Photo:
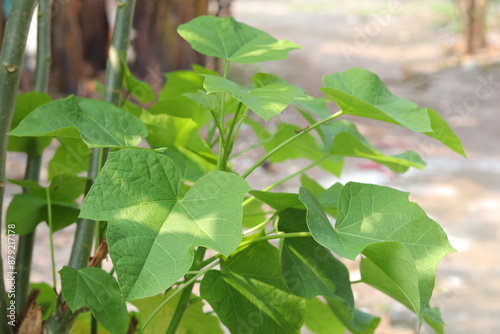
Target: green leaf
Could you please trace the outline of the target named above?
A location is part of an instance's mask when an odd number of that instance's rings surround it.
[[[43,221],[47,222],[47,202],[45,198],[39,197],[28,192],[29,193],[15,194],[9,206],[6,215],[6,225],[15,224],[15,228],[16,234],[23,235],[30,233],[35,230],[36,226]],[[79,211],[76,204],[61,203],[53,202],[52,205],[52,209],[53,231],[57,231],[77,221]]]
[[[281,268],[283,277],[289,289],[296,295],[309,299],[320,295],[331,298],[336,300],[338,305],[337,312],[343,312],[346,318],[353,317],[354,301],[349,278],[349,273],[346,267],[332,255],[330,251],[320,245],[311,237],[302,237],[300,238],[285,238],[281,244]],[[288,209],[279,213],[279,220],[278,229],[286,233],[301,232],[307,232],[306,214],[305,210]]]
[[[427,304],[431,296],[434,285],[436,267],[440,260],[447,254],[454,251],[448,241],[446,234],[438,224],[429,218],[417,204],[409,201],[407,193],[386,187],[373,185],[350,182],[344,186],[339,199],[338,212],[338,218],[334,229],[330,223],[318,200],[305,188],[300,188],[300,199],[308,209],[307,222],[312,235],[317,242],[343,257],[353,260],[370,244],[387,241],[399,242],[409,250],[416,265],[418,276],[421,307]]]
[[[82,139],[70,138],[58,138],[60,145],[57,149],[52,159],[50,160],[48,168],[49,176],[49,181],[60,175],[76,175],[87,170],[89,165],[89,159],[91,151]]]
[[[242,223],[243,227],[248,228],[253,227],[266,220],[266,215],[262,207],[262,202],[257,200],[253,200],[247,204],[243,207],[243,219]]]
[[[187,272],[192,264],[194,247],[201,246],[211,248],[227,256],[233,252],[241,241],[242,200],[249,188],[247,182],[235,174],[217,171],[212,172],[202,177],[189,189],[184,197],[180,199],[181,174],[175,162],[167,156],[149,151],[126,149],[110,154],[109,158],[84,201],[80,217],[108,221],[108,240],[111,257],[115,266],[122,291],[127,300],[149,297],[167,289]]]
[[[123,70],[123,78],[125,87],[132,95],[136,97],[139,102],[143,103],[147,103],[152,101],[156,98],[153,90],[149,84],[145,82],[138,80],[131,72],[127,64],[126,57],[123,53],[120,58]]]
[[[315,195],[317,195],[320,193],[324,192],[325,190],[317,181],[312,178],[310,178],[306,173],[302,174],[300,178],[300,182],[301,186],[305,187]]]
[[[325,87],[320,89],[338,104],[344,113],[356,116],[364,117],[399,125],[414,131],[425,134],[440,141],[454,151],[465,156],[464,150],[458,138],[438,113],[431,109],[427,108],[420,109],[417,104],[396,96],[391,93],[376,74],[360,68],[353,68],[346,71],[326,76],[324,80]]]
[[[260,30],[239,22],[231,17],[221,18],[213,16],[200,16],[187,23],[180,25],[177,30],[180,35],[191,44],[193,49],[203,54],[224,59],[227,61],[245,64],[267,61],[281,60],[288,58],[288,52],[301,47],[291,42],[284,40],[278,41],[268,34]]]
[[[40,306],[43,312],[42,317],[43,320],[47,320],[52,312],[52,311],[56,310],[57,304],[57,295],[52,287],[45,283],[30,283],[30,294],[34,290],[40,290],[39,294],[36,300],[36,304]]]
[[[85,312],[78,314],[68,334],[87,334],[91,333],[92,329],[92,316],[91,312]],[[97,334],[110,334],[110,332],[103,328],[103,327],[99,322],[98,325]]]
[[[420,317],[420,299],[418,274],[415,262],[409,250],[401,244],[396,242],[382,242],[368,245],[363,251],[364,256],[361,260],[360,268],[362,281],[374,287],[400,302]]]
[[[87,180],[86,178],[69,175],[60,175],[52,181],[48,188],[51,199],[52,202],[72,204],[78,197],[84,193]],[[29,180],[24,180],[20,181],[16,180],[9,180],[10,183],[18,185],[29,190],[33,194],[41,198],[46,199],[46,188],[41,186],[37,182]]]
[[[179,334],[223,334],[218,319],[214,316],[203,312],[203,302],[198,302],[188,306],[178,326],[176,333]],[[150,322],[143,332],[143,334],[165,333],[176,309],[181,294],[178,294],[166,303]],[[143,323],[163,301],[171,295],[176,290],[170,290],[165,294],[161,294],[148,298],[137,300],[131,302],[139,311],[136,316],[140,323]],[[193,299],[197,296],[192,295]]]
[[[436,334],[444,334],[444,328],[445,324],[443,320],[442,321],[441,313],[439,309],[440,308],[431,308],[428,304],[425,308],[424,312],[424,318],[426,323],[434,330]]]
[[[187,181],[194,182],[205,174],[204,170],[196,163],[178,149],[174,147],[171,147],[161,153],[164,154],[174,160],[177,165],[178,166],[182,176],[182,179]]]
[[[270,157],[271,163],[277,163],[292,159],[304,158],[315,162],[330,154],[321,147],[318,144],[315,138],[308,133],[302,135],[290,143],[284,148],[278,151]],[[265,142],[264,147],[267,152],[269,152],[286,140],[296,135],[297,131],[301,130],[299,127],[285,123],[280,123],[277,130],[271,140]],[[330,157],[318,164],[319,167],[337,176],[339,176],[342,170],[343,164],[343,160],[338,157]]]
[[[290,208],[304,209],[304,206],[299,199],[297,194],[276,192],[258,191],[253,190],[248,192],[264,203],[268,204],[272,208],[278,211],[284,210]]]
[[[51,102],[51,97],[46,94],[38,92],[26,92],[28,93],[17,94],[15,108],[10,130],[16,128],[22,120],[28,116],[35,109],[43,105]],[[31,138],[9,137],[7,149],[12,152],[22,152],[26,153],[39,154],[47,147],[48,147],[52,139],[50,138]]]
[[[327,305],[316,298],[309,299],[311,300],[306,300],[305,321],[305,325],[308,329],[314,333],[319,334],[337,334],[345,332],[345,328],[342,324],[338,319],[331,311]]]
[[[288,84],[271,84],[253,89],[249,90],[230,80],[218,76],[204,75],[205,78],[203,86],[208,93],[213,93],[226,92],[234,98],[242,103],[266,121],[278,115],[296,98],[305,95],[301,90]]]
[[[55,136],[77,138],[81,137],[89,147],[122,147],[139,145],[142,137],[147,136],[147,129],[143,123],[129,113],[109,103],[103,101],[79,98],[72,96],[54,101],[48,104],[43,105],[32,112],[13,130],[7,134],[15,136]]]
[[[96,319],[108,330],[112,333],[122,334],[127,330],[129,323],[128,312],[125,304],[122,300],[119,287],[112,275],[99,268],[92,267],[88,267],[77,270],[65,265],[59,272],[61,276],[62,286],[62,292],[68,305],[73,312],[84,306],[88,306]]]
[[[221,271],[212,270],[205,274],[200,288],[201,296],[207,300],[219,317],[222,323],[233,333],[267,333],[271,334],[278,333],[289,334],[298,333],[303,323],[304,300],[289,293],[280,275],[279,254],[278,250],[266,242],[258,242],[231,257],[221,265]]]

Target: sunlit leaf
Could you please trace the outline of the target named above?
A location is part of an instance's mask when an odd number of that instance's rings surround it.
[[[289,51],[300,48],[300,46],[285,40],[278,41],[268,34],[260,30],[239,22],[231,17],[222,18],[213,16],[200,16],[187,23],[180,25],[177,30],[182,37],[191,44],[193,49],[203,54],[224,59],[228,61],[239,63],[248,64],[259,62],[286,59]]]
[[[241,240],[242,200],[249,188],[248,184],[240,177],[234,174],[217,171],[212,172],[199,179],[187,192],[184,197],[180,199],[181,174],[175,162],[167,156],[149,151],[129,149],[110,154],[108,161],[101,171],[82,206],[81,217],[108,221],[108,240],[110,252],[124,296],[128,300],[149,297],[167,289],[188,271],[193,261],[194,247],[201,246],[213,249],[227,256],[236,249]]]
[[[81,137],[89,147],[115,147],[134,146],[138,145],[142,137],[148,136],[146,127],[140,120],[118,107],[103,101],[79,98],[71,96],[41,106],[32,112],[13,130],[7,134],[14,136],[55,136],[77,138]]]

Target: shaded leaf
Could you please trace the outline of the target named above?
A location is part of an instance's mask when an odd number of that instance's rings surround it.
[[[124,87],[135,97],[136,97],[139,102],[143,103],[147,103],[152,101],[156,98],[153,90],[149,84],[145,82],[138,80],[131,72],[127,64],[126,57],[123,53],[120,56],[121,65],[122,63],[123,73]]]
[[[31,112],[18,126],[7,134],[15,136],[55,136],[77,138],[81,137],[89,147],[122,147],[138,145],[142,137],[148,136],[146,126],[138,119],[127,112],[109,103],[103,101],[79,98],[72,96],[45,104]]]
[[[329,250],[320,245],[311,237],[302,237],[298,238],[286,238],[281,241],[281,268],[283,277],[289,289],[296,295],[309,299],[318,296],[324,296],[337,300],[337,312],[344,312],[346,318],[352,317],[354,308],[354,301],[349,278],[349,273],[345,265],[335,258]],[[279,213],[279,220],[278,229],[286,233],[301,232],[307,232],[306,214],[305,210],[288,209]]]
[[[42,93],[33,91],[33,92],[22,93],[17,95],[15,107],[10,130],[16,128],[22,120],[28,116],[35,109],[45,104],[50,103],[52,99],[49,95]],[[47,147],[48,147],[52,139],[50,138],[24,138],[12,136],[8,138],[8,143],[7,150],[13,152],[21,152],[35,154],[39,154]]]
[[[187,23],[180,25],[177,30],[180,35],[191,44],[193,49],[203,54],[224,59],[228,61],[245,64],[267,61],[286,59],[289,51],[300,48],[300,46],[285,40],[278,41],[265,32],[242,23],[238,22],[232,17],[223,18],[212,16],[200,16]]]
[[[305,325],[308,329],[314,333],[319,334],[336,334],[345,332],[345,328],[339,320],[334,315],[326,304],[322,302],[316,298],[309,299],[311,300],[306,300],[305,321]]]
[[[292,159],[304,158],[315,162],[331,154],[319,145],[314,137],[308,133],[305,133],[290,143],[283,149],[278,151],[270,157],[271,163],[277,163]],[[282,143],[295,135],[300,128],[291,124],[281,123],[278,127],[277,131],[274,135],[271,140],[265,142],[264,147],[267,152],[269,152]],[[342,170],[343,164],[343,160],[338,157],[329,157],[317,165],[321,168],[337,176],[339,176]]]
[[[84,306],[88,306],[95,318],[108,330],[112,333],[123,334],[128,327],[129,320],[126,305],[122,300],[119,287],[112,275],[99,268],[91,267],[86,267],[78,270],[65,266],[59,272],[61,276],[62,286],[62,292],[66,301],[73,312]]]
[[[108,221],[108,240],[111,257],[115,266],[121,287],[126,299],[130,300],[147,297],[159,293],[172,285],[188,271],[193,261],[193,249],[197,246],[204,246],[215,250],[227,256],[236,249],[241,240],[242,200],[249,188],[248,184],[240,177],[234,174],[217,171],[212,172],[202,177],[189,189],[184,197],[180,199],[181,174],[175,162],[167,156],[149,151],[128,149],[109,154],[109,158],[84,201],[80,216],[91,219]]]
[[[220,324],[217,317],[203,312],[203,302],[188,305],[188,306],[180,322],[176,331],[177,334],[223,334]],[[153,334],[166,332],[177,306],[181,294],[178,294],[165,304],[148,325],[143,332],[145,334]],[[139,311],[136,315],[140,323],[144,322],[162,302],[172,294],[175,290],[171,290],[165,294],[161,294],[148,298],[132,301],[131,303],[138,308]],[[192,297],[196,297],[194,294]]]
[[[266,242],[258,242],[237,253],[222,264],[220,271],[212,270],[205,274],[200,288],[201,296],[207,300],[219,317],[222,323],[233,333],[279,333],[288,334],[299,333],[303,322],[303,312],[305,305],[304,300],[289,293],[280,275],[278,250]]]
[[[50,317],[51,312],[55,310],[57,306],[57,295],[52,287],[45,283],[30,283],[30,293],[34,290],[41,290],[36,300],[36,304],[41,306],[43,311],[42,320],[46,320]]]
[[[58,138],[60,145],[57,149],[52,159],[50,160],[48,168],[49,176],[49,181],[60,175],[76,175],[87,170],[89,165],[89,159],[91,151],[82,139],[78,138]]]

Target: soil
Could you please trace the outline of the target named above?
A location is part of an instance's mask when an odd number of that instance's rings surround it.
[[[413,170],[403,175],[396,175],[378,166],[354,159],[348,160],[340,182],[357,181],[391,186],[411,193],[411,199],[421,205],[429,215],[443,226],[457,252],[446,257],[438,268],[435,292],[431,305],[440,307],[447,326],[446,332],[455,334],[476,333],[500,333],[500,254],[497,247],[500,236],[500,222],[498,215],[500,204],[500,124],[496,115],[500,101],[500,51],[500,33],[498,27],[490,27],[489,34],[490,47],[475,56],[463,57],[454,52],[460,38],[451,29],[458,18],[443,15],[433,1],[388,1],[276,0],[272,1],[238,0],[233,4],[233,15],[239,20],[263,30],[278,38],[284,38],[303,46],[303,50],[294,51],[288,60],[244,67],[235,65],[230,73],[244,81],[255,69],[276,74],[306,90],[312,95],[319,96],[323,76],[353,67],[363,67],[378,74],[393,93],[436,110],[447,120],[463,142],[468,158],[463,158],[424,136],[413,134],[404,129],[378,122],[352,118],[361,132],[385,153],[395,154],[410,149],[417,151],[429,165],[424,171]],[[358,308],[382,317],[382,323],[376,333],[417,333],[415,316],[401,305],[367,286],[356,284],[355,293]],[[38,241],[35,251],[32,281],[48,281],[51,276],[47,228],[43,223],[37,230]],[[296,161],[255,170],[249,179],[254,189],[261,189],[280,176],[305,166],[308,162]],[[73,227],[54,235],[58,269],[67,262],[72,243]],[[9,153],[8,178],[22,179],[25,159],[22,154]],[[326,187],[340,180],[315,169],[309,174]],[[239,158],[239,168],[245,171],[262,152],[255,150]],[[277,120],[299,124],[303,122],[291,112],[281,115]],[[297,191],[299,181],[294,179],[279,187],[279,191]],[[4,211],[12,195],[20,191],[19,187],[7,185]],[[356,263],[347,263],[353,271],[353,279],[359,276]],[[238,147],[246,147],[251,136],[244,136],[245,141],[238,143]],[[420,333],[432,332],[424,327]],[[52,154],[48,153],[44,157],[46,162]],[[47,178],[43,171],[41,179]]]

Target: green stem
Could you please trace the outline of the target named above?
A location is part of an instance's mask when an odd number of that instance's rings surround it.
[[[263,189],[262,191],[267,191],[271,190],[280,185],[297,176],[314,167],[322,162],[331,156],[331,154],[327,154],[327,155],[305,167],[285,177],[278,181]],[[243,206],[245,206],[252,202],[256,199],[254,196],[248,198],[243,202]]]
[[[10,130],[13,114],[16,96],[19,87],[26,44],[30,23],[37,0],[18,0],[13,2],[11,9],[5,28],[0,55],[0,166],[0,203],[3,203],[5,184],[7,140],[6,133]],[[8,334],[12,333],[12,327],[8,324],[7,309],[7,300],[5,292],[5,287],[3,271],[3,259],[0,255],[0,333]],[[4,225],[2,224],[2,205],[0,205],[0,226]]]
[[[228,137],[224,138],[225,131],[224,127],[225,119],[225,100],[226,94],[224,91],[222,94],[221,102],[219,119],[220,129],[218,154],[218,158],[217,169],[224,171],[226,167],[222,168],[224,164],[224,151],[225,141],[229,140]],[[226,61],[225,63],[223,75],[224,78],[227,78],[229,71],[230,61]]]
[[[299,237],[311,237],[311,233],[309,232],[296,232],[292,233],[283,233],[265,236],[257,238],[244,241],[240,244],[238,248],[241,248],[248,245],[258,242],[274,239],[290,238]]]
[[[108,55],[108,60],[106,70],[105,91],[104,100],[119,106],[123,79],[123,70],[119,55],[126,54],[128,48],[130,44],[130,34],[133,15],[135,7],[135,0],[121,0],[118,4],[117,8],[113,35]],[[77,229],[70,259],[69,265],[76,269],[86,266],[89,257],[91,253],[92,246],[95,230],[95,221],[88,219],[80,218],[77,223]],[[51,316],[47,322],[47,328],[49,333],[66,333],[70,328],[75,318],[68,307],[62,312],[57,312]],[[86,194],[95,180],[105,158],[107,150],[93,148],[89,163],[88,179]]]
[[[277,213],[276,211],[269,219],[267,219],[254,227],[249,229],[242,234],[245,236],[251,234],[254,232],[261,230],[263,228],[276,217]]]
[[[29,285],[31,268],[35,237],[35,230],[34,232],[19,236],[18,245],[18,252],[16,255],[16,261],[15,272],[17,272],[15,285],[17,292],[15,296],[16,306],[16,312],[20,314],[29,292]],[[25,180],[38,181],[42,156],[39,154],[29,153],[25,173]],[[27,191],[27,189],[23,189],[23,193]]]
[[[51,7],[51,0],[40,0],[38,8],[37,41],[36,70],[35,68],[33,90],[46,94],[48,85],[51,59],[50,29]],[[16,286],[17,292],[15,296],[16,306],[16,312],[21,313],[29,291],[29,285],[33,251],[35,242],[36,230],[32,232],[19,237],[18,246],[18,253],[16,256]],[[25,173],[25,180],[32,180],[38,182],[42,156],[34,150],[28,154],[27,163]]]
[[[179,293],[183,292],[186,288],[192,287],[192,284],[195,283],[198,278],[203,275],[209,271],[218,264],[218,260],[202,271],[195,275],[190,279],[181,287],[175,290],[155,309],[144,323],[142,327],[139,332],[139,334],[142,334],[145,329],[158,312],[174,297]]]
[[[254,170],[275,153],[280,150],[287,145],[303,135],[324,124],[331,121],[336,118],[342,115],[344,112],[340,111],[312,125],[286,140],[265,155],[246,171],[242,176],[244,178],[248,177]]]
[[[168,328],[165,334],[175,334],[182,318],[188,306],[190,298],[191,298],[192,290],[194,286],[194,282],[188,284],[187,282],[191,281],[193,277],[195,278],[200,277],[197,275],[202,275],[205,271],[201,271],[196,274],[188,274],[184,275],[186,283],[183,287],[183,290],[175,311]],[[192,266],[190,272],[199,270],[203,261],[204,256],[207,248],[199,246],[196,252],[194,261]]]
[[[224,151],[222,154],[222,158],[223,160],[221,164],[223,166],[227,166],[227,164],[232,147],[235,140],[233,137],[233,132],[235,137],[238,135],[239,126],[235,133],[235,129],[237,125],[240,112],[243,104],[240,102],[238,105],[237,109],[232,121],[227,135],[225,139],[224,147]]]
[[[56,267],[54,247],[53,238],[53,227],[52,212],[52,208],[50,192],[50,188],[48,186],[46,189],[47,207],[47,211],[48,219],[47,219],[49,227],[49,241],[50,245],[51,263],[52,269],[53,283],[53,287],[55,291],[57,287],[56,274]]]

